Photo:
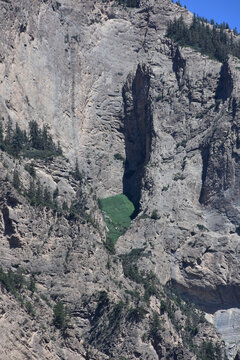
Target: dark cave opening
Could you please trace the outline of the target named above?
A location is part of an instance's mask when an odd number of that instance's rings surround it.
[[[125,169],[123,177],[123,192],[133,203],[135,207],[135,210],[131,217],[133,219],[137,216],[140,211],[140,201],[141,197],[142,181],[145,171],[145,167],[150,158],[152,139],[152,120],[151,103],[149,95],[150,81],[150,75],[146,65],[138,66],[135,76],[129,76],[122,92],[124,104],[124,125],[125,147],[126,156]]]

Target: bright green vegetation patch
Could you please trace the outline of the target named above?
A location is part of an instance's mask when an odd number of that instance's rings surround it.
[[[105,218],[106,223],[109,230],[108,236],[108,240],[107,242],[113,246],[116,244],[117,240],[127,229],[131,223],[131,216],[135,209],[133,203],[125,195],[121,194],[120,195],[112,196],[104,199],[100,199],[99,202],[101,210],[104,212]]]

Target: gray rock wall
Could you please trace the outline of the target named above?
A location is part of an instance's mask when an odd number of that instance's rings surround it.
[[[79,316],[70,335],[71,341],[64,343],[63,355],[58,353],[61,342],[60,336],[44,356],[50,358],[89,358],[83,339],[93,326],[92,317],[97,299],[90,301],[89,309],[82,310],[82,295],[87,295],[89,300],[94,293],[108,289],[114,302],[124,299],[124,291],[132,289],[125,277],[118,256],[128,253],[133,249],[142,248],[149,253],[138,262],[139,271],[153,271],[163,286],[171,281],[184,298],[193,301],[197,307],[211,314],[238,306],[239,290],[239,110],[240,59],[231,58],[223,65],[189,48],[181,48],[165,37],[167,23],[176,16],[183,16],[187,24],[191,22],[192,14],[169,1],[142,1],[140,9],[120,7],[113,1],[38,1],[21,0],[17,3],[0,1],[0,107],[5,131],[9,118],[23,129],[27,129],[28,121],[35,120],[39,125],[48,124],[54,139],[60,142],[66,159],[52,164],[37,163],[37,178],[54,191],[58,186],[60,203],[86,196],[84,211],[92,218],[95,227],[89,224],[89,219],[73,225],[65,218],[44,210],[31,211],[27,202],[15,194],[17,205],[8,202],[6,175],[11,182],[14,166],[20,170],[22,185],[28,186],[29,176],[23,168],[27,160],[17,161],[2,153],[1,243],[2,265],[6,268],[22,267],[35,274],[40,288],[52,296],[56,293],[73,308],[73,304],[81,304],[74,310]],[[103,245],[107,231],[97,205],[96,197],[105,197],[124,192],[134,202],[137,210],[131,228],[118,240],[112,274],[108,275],[109,255]],[[117,345],[133,358],[195,358],[185,349],[182,353],[182,337],[177,334],[171,321],[166,317],[166,331],[173,334],[169,345],[166,333],[160,347],[153,341],[143,341],[143,327],[133,326],[129,332],[123,325],[121,336],[130,336],[127,351],[122,340]],[[93,341],[96,360],[117,355],[117,348],[110,344],[111,351],[107,354],[98,343]],[[85,180],[82,189],[73,179],[71,173],[77,159]],[[151,302],[151,311],[161,311],[156,299]],[[140,354],[133,355],[135,337]],[[170,354],[166,349],[170,347],[179,349]],[[28,347],[34,343],[34,338],[28,338]],[[235,346],[230,356],[235,356],[237,350]],[[206,333],[212,333],[214,340],[216,334],[213,329]]]

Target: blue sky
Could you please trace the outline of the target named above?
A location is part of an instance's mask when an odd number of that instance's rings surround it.
[[[240,0],[180,0],[180,3],[187,6],[188,10],[196,13],[209,19],[213,19],[219,23],[223,22],[227,22],[231,28],[237,27],[238,31],[240,31]]]

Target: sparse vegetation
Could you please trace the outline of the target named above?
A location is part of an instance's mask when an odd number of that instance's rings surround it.
[[[140,4],[140,0],[117,0],[120,5],[122,5],[132,8],[139,8]]]
[[[83,179],[83,175],[81,173],[79,169],[78,161],[76,160],[74,172],[73,170],[72,174],[73,178],[78,181],[81,181]]]
[[[135,322],[139,322],[143,320],[147,313],[146,308],[145,310],[142,306],[138,306],[136,307],[130,308],[130,310],[128,312],[128,319],[131,321]]]
[[[128,304],[120,299],[117,303],[111,303],[105,291],[100,293],[98,304],[96,308],[95,312],[91,320],[92,328],[90,332],[90,337],[89,342],[97,347],[102,351],[106,351],[107,352],[112,342],[115,341],[116,336],[118,336],[121,324],[126,321],[127,316],[128,312]]]
[[[31,302],[29,301],[27,301],[25,305],[26,310],[29,315],[34,316],[35,316],[35,311],[33,306]]]
[[[137,264],[137,261],[142,257],[146,257],[149,255],[144,252],[145,248],[140,248],[134,249],[129,253],[121,256],[124,275],[130,279],[138,284],[143,285],[144,290],[144,294],[143,299],[145,302],[149,302],[150,296],[155,295],[157,296],[159,292],[158,285],[159,285],[158,280],[155,274],[151,271],[139,271]]]
[[[192,352],[196,354],[198,360],[211,360],[224,359],[224,352],[222,348],[218,345],[209,344],[208,342],[203,341],[200,346],[196,346],[194,340],[199,330],[199,325],[206,322],[205,317],[203,313],[195,309],[194,305],[190,302],[186,302],[182,300],[180,296],[176,293],[172,287],[165,287],[164,291],[169,301],[161,301],[161,312],[167,312],[168,316],[178,332],[180,333],[183,340],[185,346],[189,348]],[[184,326],[179,323],[175,316],[176,309],[180,309],[185,316],[186,317],[185,321]]]
[[[35,168],[33,162],[29,163],[31,164],[25,164],[24,169],[34,178],[36,177],[36,173]]]
[[[33,294],[36,290],[36,284],[35,280],[33,276],[31,276],[28,284],[28,288],[31,292]]]
[[[156,220],[157,220],[161,217],[158,215],[158,213],[156,209],[154,210],[153,210],[151,215],[151,219]]]
[[[174,181],[184,180],[185,178],[185,176],[183,174],[179,173],[177,173],[173,178]]]
[[[18,159],[21,156],[31,158],[49,159],[54,156],[62,155],[62,151],[59,142],[56,146],[49,132],[49,129],[47,125],[43,125],[40,129],[36,121],[29,121],[29,128],[28,132],[21,130],[17,122],[14,130],[10,119],[7,125],[5,137],[3,129],[2,122],[0,122],[0,148],[5,151],[10,155]]]
[[[176,145],[177,148],[180,147],[180,146],[185,148],[187,144],[187,140],[183,140]]]
[[[151,341],[157,345],[157,344],[160,340],[161,339],[161,335],[160,335],[163,328],[162,323],[162,322],[160,319],[159,314],[155,311],[154,310],[153,315],[150,321],[149,339],[151,339]]]
[[[68,212],[68,216],[69,220],[75,220],[80,217],[85,217],[90,223],[91,221],[90,217],[85,214],[85,201],[84,197],[83,197],[72,201]],[[95,225],[94,223],[93,225]]]
[[[32,206],[43,208],[44,207],[56,211],[60,214],[65,216],[69,220],[75,220],[80,218],[84,221],[91,223],[98,231],[98,225],[93,219],[90,215],[85,213],[86,198],[83,194],[76,199],[71,201],[70,208],[65,200],[62,205],[58,201],[59,192],[58,187],[52,192],[48,186],[43,186],[38,179],[37,181],[36,179],[34,166],[31,162],[30,166],[29,164],[25,165],[25,170],[31,173],[32,177],[29,182],[28,188],[24,188],[20,180],[18,172],[15,167],[13,175],[12,182],[13,186],[18,190],[18,192],[26,198]]]
[[[4,286],[8,292],[10,292],[15,296],[17,297],[17,295],[21,289],[22,289],[25,284],[26,283],[21,269],[18,269],[18,271],[14,272],[10,270],[7,271],[9,272],[4,272],[4,271],[0,266],[0,281]]]
[[[49,187],[43,187],[39,181],[35,182],[34,180],[30,180],[29,186],[28,189],[23,192],[23,194],[29,201],[31,205],[45,207],[55,209],[57,210],[57,202],[53,200],[53,196],[48,188]]]
[[[119,153],[115,153],[114,155],[114,159],[117,160],[122,161],[123,165],[125,164],[126,159]]]
[[[214,360],[223,359],[223,352],[220,346],[217,344],[214,345],[212,341],[210,340],[208,341],[203,341],[200,347],[198,357],[199,360]],[[227,358],[228,357],[224,358],[227,359]]]
[[[179,0],[177,2],[176,0],[176,5],[177,5],[181,7],[182,7],[182,6]]]
[[[9,269],[6,273],[0,266],[0,283],[3,285],[7,292],[10,292],[20,303],[22,307],[24,307],[28,314],[32,316],[35,316],[35,312],[32,303],[28,301],[26,303],[24,294],[27,290],[31,290],[29,288],[29,283],[27,279],[23,274],[23,270],[19,268],[14,272]],[[34,285],[34,291],[33,288],[33,283],[31,286],[32,295],[35,290],[35,282]]]
[[[205,226],[201,224],[197,224],[198,229],[202,231],[209,231]]]

